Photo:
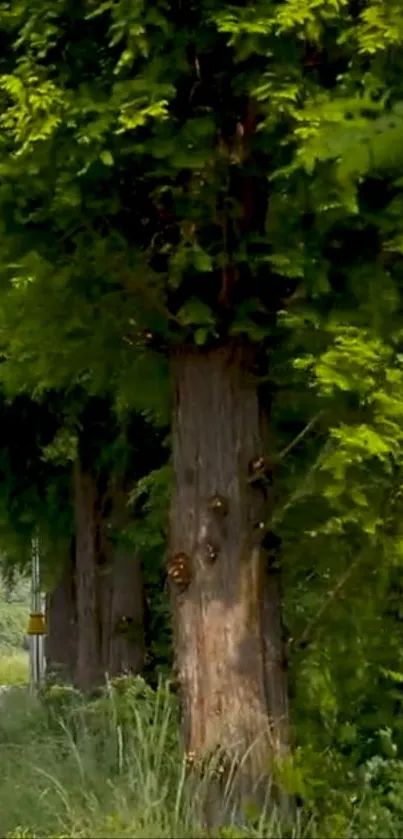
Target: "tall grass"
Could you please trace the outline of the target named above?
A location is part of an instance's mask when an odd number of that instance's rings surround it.
[[[1,697],[0,718],[0,835],[4,836],[20,827],[27,828],[36,836],[57,836],[63,834],[74,837],[87,836],[180,836],[180,818],[182,786],[181,770],[176,743],[172,741],[171,708],[168,703],[168,692],[162,693],[152,711],[145,695],[139,700],[139,686],[129,687],[124,697],[111,686],[105,698],[86,704],[72,692],[53,688],[45,700],[22,689],[13,689]],[[172,806],[174,790],[176,797]]]
[[[40,837],[70,836],[75,837],[198,837],[203,835],[195,814],[196,789],[187,783],[179,746],[177,712],[168,688],[163,686],[154,694],[140,679],[119,682],[109,685],[105,696],[86,703],[72,691],[55,687],[49,690],[45,700],[21,688],[12,689],[0,698],[0,836],[30,835]],[[280,836],[279,826],[264,817],[247,833],[231,832],[227,835]]]
[[[150,837],[206,837],[198,821],[197,802],[204,790],[186,779],[179,745],[177,708],[168,687],[163,684],[155,694],[141,679],[122,679],[110,684],[102,696],[85,701],[71,689],[57,687],[49,688],[41,695],[32,695],[25,687],[15,687],[0,696],[0,836],[29,839],[43,837],[100,837],[146,839]],[[220,831],[220,836],[235,839],[243,837],[292,837],[352,839],[377,836],[398,837],[401,823],[389,817],[390,813],[383,804],[369,805],[364,799],[354,805],[354,818],[339,795],[336,808],[322,821],[302,813],[292,830],[283,826],[273,811],[254,813],[244,824],[228,822]]]

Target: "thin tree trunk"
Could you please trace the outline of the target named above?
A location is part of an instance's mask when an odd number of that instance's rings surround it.
[[[111,586],[112,590],[110,618],[110,628],[108,649],[107,672],[112,677],[127,673],[136,674],[141,672],[144,666],[145,650],[143,605],[143,594],[141,580],[140,565],[137,559],[127,548],[115,546],[113,558]]]
[[[103,682],[100,639],[100,621],[98,597],[97,538],[97,487],[92,475],[82,469],[81,464],[77,461],[74,468],[74,481],[76,528],[76,567],[78,643],[76,681],[79,688],[85,692]]]
[[[46,648],[47,672],[59,681],[70,683],[74,681],[77,657],[77,625],[75,579],[75,558],[73,552],[62,569],[57,583],[52,592],[47,595],[47,625]]]
[[[286,754],[288,746],[288,710],[280,618],[279,588],[262,545],[265,523],[269,513],[266,486],[269,477],[262,466],[263,433],[256,386],[246,370],[249,352],[239,345],[206,352],[189,349],[178,354],[173,361],[176,395],[173,426],[173,450],[176,486],[172,507],[168,573],[174,593],[174,634],[176,669],[182,700],[184,740],[189,759],[197,765],[202,757],[221,750],[234,768],[238,762],[236,793],[238,801],[253,794],[259,799],[267,792],[273,758]]]

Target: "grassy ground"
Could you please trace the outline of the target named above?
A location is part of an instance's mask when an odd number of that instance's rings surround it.
[[[140,679],[122,679],[109,686],[101,697],[85,701],[73,691],[56,686],[47,688],[35,697],[28,689],[28,654],[23,648],[29,605],[26,591],[22,588],[19,596],[9,599],[0,590],[0,685],[13,685],[10,690],[0,693],[0,836],[9,839],[50,839],[94,837],[116,839],[140,839],[208,836],[200,827],[200,803],[206,792],[204,783],[187,780],[179,744],[178,710],[167,685],[155,693]],[[262,837],[297,839],[374,839],[378,836],[394,839],[403,835],[403,760],[374,756],[356,771],[346,771],[336,742],[326,755],[310,754],[310,764],[295,786],[295,769],[288,771],[288,786],[299,790],[305,801],[292,827],[284,825],[270,807],[247,813],[241,821],[226,817],[225,826],[211,834],[226,839]],[[223,790],[222,800],[228,800],[228,789]]]
[[[111,687],[104,698],[85,704],[72,693],[54,687],[44,701],[21,688],[7,692],[0,700],[0,835],[11,837],[132,837],[136,838],[202,836],[195,813],[195,802],[204,790],[191,788],[184,782],[184,768],[180,758],[175,709],[168,689],[162,687],[156,697],[140,680],[125,681],[124,692],[119,685]],[[283,836],[275,817],[261,812],[247,831],[226,827],[221,836]]]
[[[33,696],[24,688],[11,689],[0,697],[0,836],[11,838],[68,837],[79,839],[86,837],[150,839],[154,837],[206,837],[198,822],[198,803],[204,795],[203,782],[196,786],[186,779],[180,755],[176,707],[168,690],[164,685],[156,695],[140,680],[120,680],[109,688],[103,697],[85,702],[72,691],[56,687],[47,690],[46,696]],[[228,816],[225,827],[211,835],[235,839],[246,837],[285,837],[299,839],[352,839],[381,836],[391,839],[402,835],[402,818],[393,814],[385,799],[355,799],[332,789],[329,784],[328,794],[320,801],[320,809],[301,812],[293,828],[282,826],[275,813],[269,810],[251,813],[235,825]],[[395,785],[403,778],[402,769],[394,767]]]

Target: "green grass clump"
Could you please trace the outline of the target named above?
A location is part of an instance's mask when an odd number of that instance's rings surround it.
[[[0,758],[2,769],[0,776],[0,835],[54,837],[63,836],[126,837],[177,836],[198,835],[189,829],[191,810],[187,809],[183,767],[180,756],[174,705],[168,689],[163,687],[156,695],[140,680],[127,680],[109,687],[104,697],[86,703],[73,691],[55,687],[48,690],[45,696],[33,696],[23,689],[12,689],[0,698]]]

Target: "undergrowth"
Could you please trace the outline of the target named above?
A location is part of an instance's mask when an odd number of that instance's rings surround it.
[[[117,679],[101,695],[85,700],[72,689],[53,686],[35,696],[22,687],[14,687],[0,697],[0,835],[14,838],[37,839],[41,837],[139,837],[206,837],[199,823],[197,801],[202,799],[203,789],[186,778],[179,745],[178,709],[167,684],[155,692],[141,679]],[[300,807],[293,828],[285,827],[274,811],[247,813],[243,822],[228,822],[221,830],[221,836],[236,839],[243,837],[335,837],[397,837],[403,834],[403,763],[395,756],[389,760],[379,757],[347,777],[340,777],[338,790],[333,788],[330,776],[326,791],[322,778],[308,777],[310,761],[306,760],[305,805]],[[288,771],[292,788],[292,773],[302,772],[301,766]],[[330,757],[322,756],[322,774]]]

